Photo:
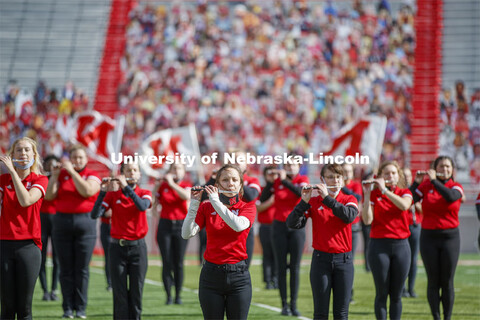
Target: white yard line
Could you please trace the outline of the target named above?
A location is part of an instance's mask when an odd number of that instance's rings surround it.
[[[252,302],[251,305],[272,311],[280,313],[281,309],[277,307],[272,306],[259,303]],[[159,281],[153,280],[146,278],[144,282],[159,287],[163,287],[163,283]],[[90,271],[91,271],[98,274],[104,274],[104,270],[96,267],[90,267]],[[185,291],[193,293],[198,294],[198,290],[185,287],[181,288]],[[306,320],[313,320],[311,319],[306,317],[300,316],[301,317],[297,317],[297,319]],[[255,287],[254,290],[256,289]]]

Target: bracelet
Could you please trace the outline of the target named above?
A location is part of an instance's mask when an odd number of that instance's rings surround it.
[[[384,194],[389,190],[386,188],[384,188],[381,193],[382,195],[386,195]]]

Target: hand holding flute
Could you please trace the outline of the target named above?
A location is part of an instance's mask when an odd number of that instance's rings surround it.
[[[443,178],[445,174],[441,173],[437,173],[434,169],[430,169],[426,171],[420,171],[420,170],[416,172],[415,181],[416,182],[419,184],[423,181],[425,175],[428,175],[429,179],[432,180],[437,179],[437,177],[439,177]]]

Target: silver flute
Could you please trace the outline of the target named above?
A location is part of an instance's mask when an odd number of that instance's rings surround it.
[[[423,171],[419,170],[418,172],[417,170],[417,174],[423,174],[423,175],[427,174],[427,171]],[[445,177],[445,174],[443,173],[438,173],[437,171],[436,176],[441,177]]]
[[[238,192],[239,191],[234,191],[224,190],[218,189],[218,193],[229,194],[237,194]],[[193,191],[201,191],[205,190],[205,187],[194,187],[190,189]]]
[[[317,186],[306,186],[302,189],[306,190],[315,189],[319,189],[319,187]],[[335,189],[342,188],[341,186],[326,186],[327,189]]]

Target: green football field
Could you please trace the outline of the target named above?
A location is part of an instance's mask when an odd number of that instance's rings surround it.
[[[199,265],[186,265],[185,270],[184,290],[182,295],[183,305],[165,305],[166,298],[161,281],[161,270],[159,266],[159,256],[150,256],[149,265],[143,298],[143,308],[142,319],[203,319],[196,291],[200,269]],[[456,294],[453,319],[463,320],[474,319],[480,319],[480,256],[476,254],[463,254],[460,260],[455,279],[455,290]],[[251,271],[253,290],[253,297],[248,319],[284,319],[289,317],[280,316],[280,298],[277,290],[265,290],[261,275],[260,257],[255,256]],[[112,319],[112,294],[106,291],[106,283],[103,271],[101,257],[95,257],[90,270],[89,298],[87,312],[88,319]],[[357,260],[355,266],[354,297],[355,301],[350,307],[349,319],[375,319],[373,306],[375,291],[371,273],[366,273],[361,260]],[[418,298],[403,298],[403,319],[432,319],[426,298],[426,276],[424,268],[420,265],[418,270],[416,288]],[[302,314],[302,319],[311,319],[313,315],[313,305],[309,280],[310,261],[306,259],[302,262],[301,277],[301,283],[298,302],[298,308]],[[61,301],[47,302],[41,300],[43,293],[38,280],[33,303],[33,319],[57,319],[62,317]],[[193,256],[187,258],[188,262],[194,263]]]

